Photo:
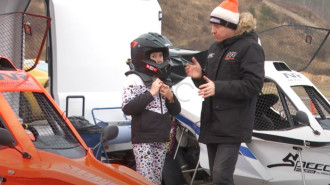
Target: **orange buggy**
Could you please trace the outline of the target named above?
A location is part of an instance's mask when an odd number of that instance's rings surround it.
[[[6,57],[0,57],[0,162],[0,184],[7,184],[14,185],[23,184],[44,185],[75,184],[80,185],[97,184],[101,185],[124,184],[152,184],[152,183],[131,169],[121,165],[102,163],[96,159],[91,149],[87,146],[73,126],[44,88],[30,75],[26,72],[17,68]]]

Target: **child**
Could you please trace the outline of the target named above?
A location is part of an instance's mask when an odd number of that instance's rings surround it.
[[[148,33],[140,36],[131,43],[131,58],[134,69],[125,73],[127,77],[124,87],[122,109],[125,114],[132,116],[131,127],[133,150],[135,156],[136,166],[136,171],[152,181],[154,183],[160,185],[162,180],[162,171],[164,164],[166,153],[166,142],[168,141],[171,125],[171,120],[170,115],[174,116],[180,113],[181,107],[179,102],[171,90],[171,81],[169,77],[170,71],[169,47],[173,44],[165,37],[156,33]]]

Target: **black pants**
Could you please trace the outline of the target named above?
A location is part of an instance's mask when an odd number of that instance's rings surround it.
[[[234,185],[233,179],[233,175],[238,157],[239,152],[240,144],[219,144],[215,143],[217,144],[207,144],[207,146],[209,161],[210,170],[212,177],[212,183],[215,185]]]

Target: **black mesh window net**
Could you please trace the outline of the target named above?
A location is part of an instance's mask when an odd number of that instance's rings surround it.
[[[80,148],[79,151],[82,151],[80,143],[78,141],[66,124],[62,116],[55,108],[47,98],[44,94],[40,93],[32,92],[6,92],[2,93],[10,105],[12,109],[22,124],[23,128],[31,134],[30,138],[37,149],[48,151],[53,153],[57,153],[62,150],[76,148]]]
[[[289,98],[282,93],[278,91],[278,89],[275,83],[267,80],[264,84],[262,91],[258,97],[256,108],[255,117],[255,123],[254,130],[285,130],[293,128],[301,125],[293,119],[297,111],[296,107],[292,103]]]

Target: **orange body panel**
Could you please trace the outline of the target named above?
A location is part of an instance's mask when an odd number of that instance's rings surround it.
[[[0,71],[0,90],[1,92],[12,91],[29,91],[42,92],[42,89],[40,88],[40,84],[36,82],[34,78],[24,71]]]

